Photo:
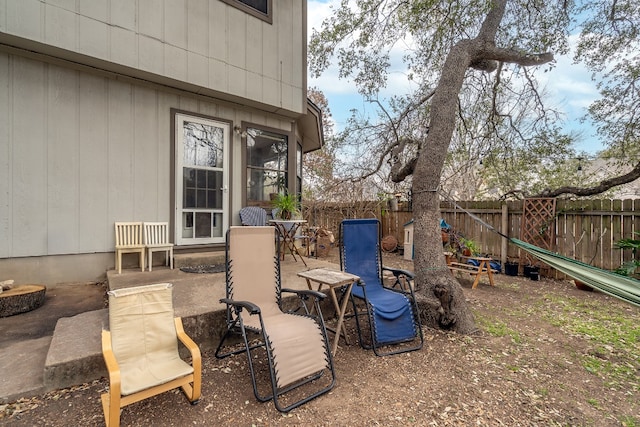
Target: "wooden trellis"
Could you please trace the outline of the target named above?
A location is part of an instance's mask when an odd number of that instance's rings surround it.
[[[556,198],[536,198],[534,199],[525,199],[523,205],[523,214],[520,232],[520,240],[548,250],[553,250],[555,235]],[[533,264],[535,260],[532,256],[521,250],[520,266]],[[544,264],[540,269],[546,269]]]

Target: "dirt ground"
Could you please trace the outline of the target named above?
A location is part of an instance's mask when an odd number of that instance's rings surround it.
[[[48,285],[43,306],[35,310],[0,319],[0,348],[4,348],[22,340],[39,338],[52,335],[58,319],[62,317],[70,317],[83,312],[101,309],[106,306],[106,299],[105,295],[107,288],[106,282],[98,283],[80,283],[57,285]]]
[[[480,330],[476,335],[466,336],[424,328],[425,341],[422,350],[393,356],[379,357],[355,344],[355,333],[350,323],[351,345],[340,344],[335,361],[337,381],[332,391],[286,414],[279,413],[271,402],[259,403],[253,396],[245,355],[240,355],[221,360],[208,353],[203,354],[203,382],[202,397],[198,405],[191,406],[177,390],[127,407],[122,412],[122,425],[143,426],[227,425],[250,426],[405,426],[640,426],[640,309],[597,292],[580,291],[568,281],[539,280],[499,275],[494,288],[484,281],[474,291],[468,278],[460,279]],[[0,424],[10,426],[92,426],[105,425],[99,397],[109,384],[103,380],[0,406]],[[395,254],[385,255],[385,264],[411,269],[411,265]]]

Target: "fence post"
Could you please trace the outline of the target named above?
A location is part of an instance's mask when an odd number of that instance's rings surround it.
[[[501,223],[501,232],[506,235],[508,232],[509,217],[508,206],[506,203],[502,204]],[[503,272],[506,265],[508,258],[507,256],[508,252],[508,239],[502,237],[501,242],[501,264],[503,267]]]

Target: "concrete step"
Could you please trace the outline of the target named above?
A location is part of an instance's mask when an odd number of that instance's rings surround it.
[[[0,404],[11,402],[23,397],[36,395],[44,392],[43,377],[43,373],[42,369],[52,337],[47,335],[46,337],[32,339],[14,343],[0,349],[0,366],[2,366],[2,374],[0,377]]]
[[[104,362],[101,346],[101,329],[108,329],[108,309],[83,313],[73,317],[59,319],[44,364],[43,391],[65,388],[91,381],[108,375]],[[222,306],[214,310],[188,316],[181,315],[185,331],[199,346],[202,351],[215,349],[220,338],[218,331],[223,331],[226,320],[226,314]]]
[[[225,251],[216,251],[214,252],[206,252],[186,253],[174,254],[174,268],[189,267],[208,265],[213,265],[224,264],[225,260]]]
[[[226,295],[225,273],[207,274],[187,273],[175,268],[159,267],[150,272],[142,272],[138,269],[128,269],[119,274],[113,270],[106,273],[110,289],[166,282],[173,284],[173,299],[175,315],[182,318],[185,331],[199,346],[202,351],[214,351],[226,327],[226,306],[218,301]],[[44,391],[59,389],[91,381],[107,375],[101,348],[101,329],[108,329],[108,309],[101,309],[59,319],[49,347],[44,366]],[[326,267],[338,269],[336,265],[321,260],[309,259],[307,268],[300,262],[294,262],[289,257],[282,264],[281,276],[283,288],[307,289],[306,281],[297,276],[297,272],[311,268]],[[208,254],[199,258],[193,257],[199,265],[224,262],[224,252]],[[295,297],[289,297],[291,305],[297,302]]]

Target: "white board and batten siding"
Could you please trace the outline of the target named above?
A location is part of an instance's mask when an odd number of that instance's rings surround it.
[[[171,123],[170,109],[174,108],[240,122],[244,120],[289,131],[292,123],[255,112],[251,114],[186,96],[179,96],[153,89],[133,85],[19,57],[0,53],[0,87],[12,87],[12,92],[0,105],[13,111],[2,119],[8,123],[2,129],[0,165],[3,189],[0,210],[2,214],[2,238],[0,242],[0,258],[102,252],[112,251],[114,242],[112,222],[130,220],[168,221],[171,209]],[[239,163],[241,159],[239,136],[233,135],[234,182],[239,182],[241,170]]]
[[[82,0],[13,0],[0,2],[0,42],[70,60],[82,64],[192,91],[235,101],[245,99],[270,111],[302,114],[306,113],[306,2],[299,0],[278,0],[273,2],[273,24],[268,23],[218,0]]]
[[[41,280],[32,266],[45,269],[60,265],[62,277],[74,281],[68,266],[93,264],[102,274],[111,263],[114,244],[113,222],[118,221],[169,221],[171,213],[171,140],[171,108],[239,123],[244,121],[290,132],[295,115],[306,112],[305,49],[302,2],[295,0],[277,0],[273,26],[216,0],[201,1],[171,0],[107,1],[23,0],[0,2],[0,273],[1,277],[24,273],[23,279]],[[241,191],[240,137],[232,133],[233,191]],[[72,65],[83,60],[97,71]],[[240,197],[233,197],[232,211],[239,210]],[[28,45],[44,55],[30,55]],[[51,283],[57,277],[50,271]]]

